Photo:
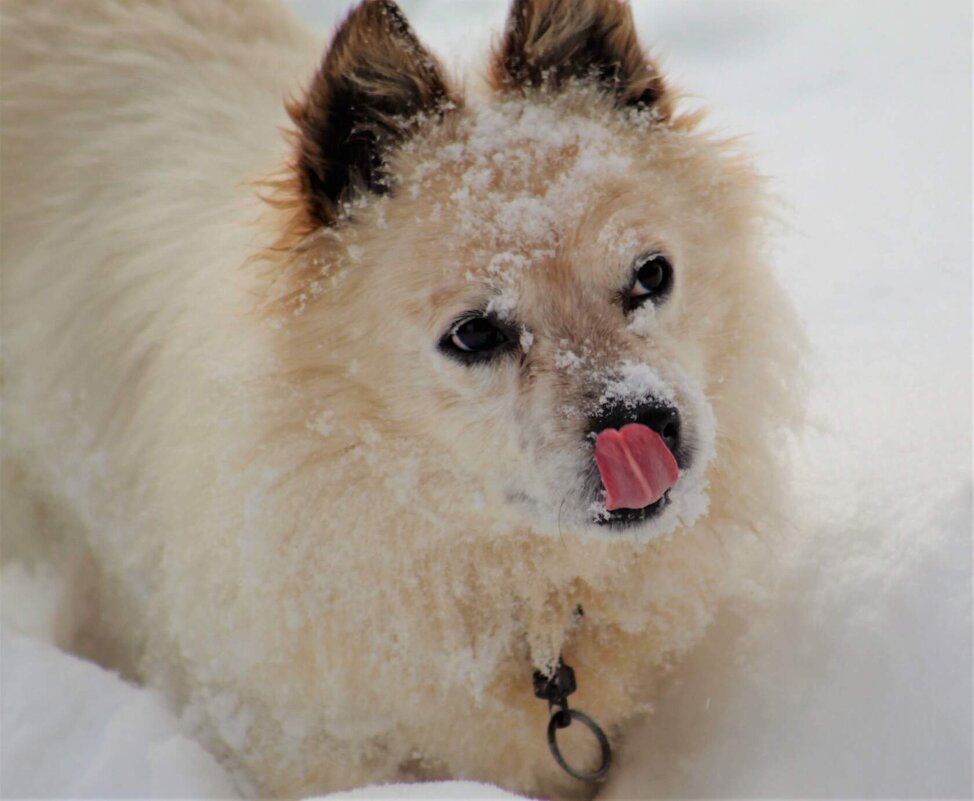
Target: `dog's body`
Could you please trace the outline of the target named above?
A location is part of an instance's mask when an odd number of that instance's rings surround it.
[[[41,534],[71,556],[90,613],[73,645],[168,690],[263,794],[299,794],[407,776],[471,776],[533,793],[585,793],[550,759],[544,734],[549,710],[532,694],[531,675],[563,656],[579,677],[575,704],[613,733],[651,698],[653,680],[701,637],[739,564],[780,521],[780,433],[796,413],[790,382],[797,338],[787,307],[762,259],[760,183],[737,154],[674,114],[672,97],[635,42],[627,9],[612,0],[518,2],[481,97],[461,98],[388,2],[366,2],[346,21],[303,100],[284,110],[284,98],[314,73],[320,45],[264,0],[143,4],[100,0],[77,6],[6,2],[3,24],[4,538],[8,553]],[[628,422],[653,440],[643,453],[678,472],[637,515],[612,510],[599,479],[612,480],[595,435]],[[663,451],[645,408],[669,409],[680,427]],[[643,293],[642,268],[664,253],[670,284]],[[258,181],[287,160],[278,180]],[[278,129],[298,129],[286,147]]]

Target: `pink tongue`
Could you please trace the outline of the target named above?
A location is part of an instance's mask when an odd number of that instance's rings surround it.
[[[660,436],[648,427],[638,424],[629,424],[619,430],[607,429],[600,432],[596,440],[595,457],[606,492],[605,506],[610,511],[622,508],[631,509],[640,509],[657,501],[679,479],[679,469],[675,459]]]

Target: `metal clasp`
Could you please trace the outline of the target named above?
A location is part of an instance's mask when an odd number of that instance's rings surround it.
[[[555,708],[551,715],[547,729],[547,736],[549,748],[554,758],[561,768],[572,777],[582,781],[595,782],[604,780],[611,765],[611,748],[607,737],[599,725],[584,713],[579,710],[569,708],[567,698],[577,689],[574,670],[560,659],[549,677],[537,670],[533,676],[534,694],[540,699],[548,701],[549,709]],[[568,764],[561,753],[557,740],[557,730],[569,727],[573,721],[578,721],[591,731],[598,743],[601,751],[601,765],[595,770],[590,772],[577,770]]]

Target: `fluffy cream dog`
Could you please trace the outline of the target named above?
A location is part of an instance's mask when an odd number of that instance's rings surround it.
[[[576,670],[579,688],[571,700],[615,737],[626,720],[650,702],[654,680],[701,637],[752,550],[781,524],[782,435],[795,413],[792,375],[798,334],[761,249],[766,209],[760,181],[732,143],[717,141],[686,114],[636,40],[629,8],[615,0],[517,0],[479,91],[462,91],[422,46],[391,0],[367,0],[350,12],[319,66],[320,47],[279,5],[264,0],[50,3],[3,2],[3,247],[5,551],[37,553],[43,541],[76,576],[83,626],[65,632],[66,643],[167,691],[230,764],[262,794],[292,796],[402,777],[470,776],[529,793],[572,795],[591,791],[555,765],[544,739],[549,710],[532,692],[532,672],[551,673],[560,656]],[[592,766],[594,743],[581,737],[570,759]]]

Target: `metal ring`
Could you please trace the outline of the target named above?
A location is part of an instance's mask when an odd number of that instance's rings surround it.
[[[606,776],[611,765],[611,750],[609,742],[603,730],[590,718],[584,713],[576,709],[565,709],[556,710],[552,715],[548,724],[547,733],[548,742],[551,753],[562,769],[574,778],[582,781],[595,782],[603,780]],[[572,720],[578,720],[591,731],[597,740],[601,750],[602,761],[599,768],[591,772],[578,771],[569,765],[561,754],[557,741],[556,732],[558,728],[565,728],[571,724]]]

